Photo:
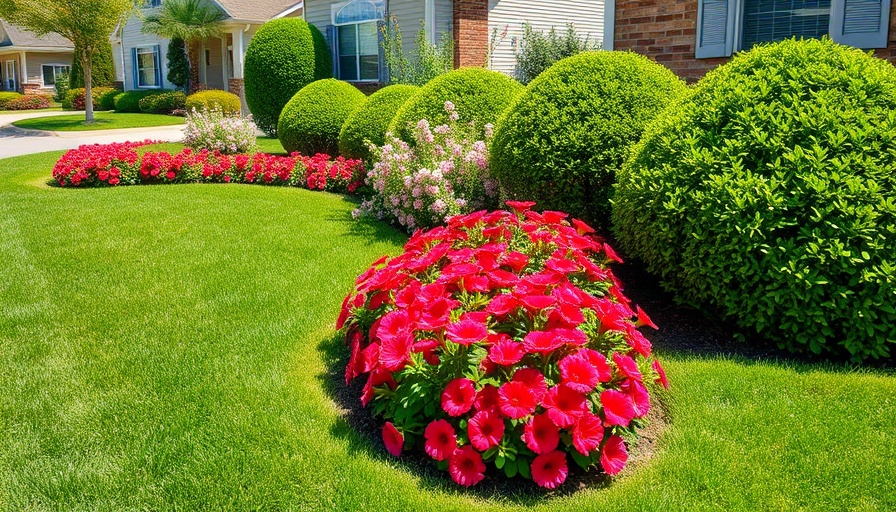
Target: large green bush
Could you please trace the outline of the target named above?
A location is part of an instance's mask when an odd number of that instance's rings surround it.
[[[141,113],[139,102],[148,96],[168,92],[164,90],[131,90],[119,94],[114,97],[114,107],[116,112]]]
[[[191,95],[186,98],[186,109],[188,112],[194,109],[200,112],[204,109],[211,110],[219,110],[228,115],[240,114],[241,110],[241,102],[238,96],[230,92],[219,90],[208,90],[198,92]]]
[[[686,85],[668,69],[632,52],[591,51],[561,60],[534,80],[507,111],[497,126],[489,162],[492,175],[498,179],[506,195],[512,198],[537,201],[539,208],[565,211],[575,216],[606,225],[609,214],[609,202],[616,171],[622,164],[631,146],[639,140],[645,127],[663,108],[686,92]]]
[[[4,91],[0,93],[0,109],[5,109],[7,103],[11,101],[16,100],[22,96],[22,94],[17,92],[11,91]]]
[[[419,87],[408,85],[391,85],[376,92],[368,98],[366,102],[351,114],[344,124],[339,135],[339,150],[341,155],[347,158],[357,158],[369,161],[371,155],[367,145],[368,141],[378,146],[384,145],[387,128],[395,114],[408,99],[418,91]]]
[[[754,48],[707,75],[693,94],[655,122],[619,174],[613,221],[623,250],[638,257],[683,299],[719,312],[742,327],[793,351],[848,354],[855,360],[892,356],[896,333],[896,68],[887,62],[825,39],[783,42]]]
[[[306,85],[316,80],[332,77],[332,59],[325,39],[317,28],[300,19],[294,18],[280,18],[265,23],[253,37],[247,49],[245,60],[245,95],[247,103],[257,125],[268,134],[275,136],[281,111],[295,94]]]
[[[170,114],[177,110],[185,110],[186,94],[180,91],[167,91],[156,94],[149,95],[139,100],[138,105],[141,112],[145,113],[166,114]]]
[[[97,52],[94,55],[91,68],[92,87],[111,87],[116,80],[114,66],[114,52],[111,43],[100,45]],[[85,84],[83,70],[80,59],[74,58],[72,65],[71,70],[68,76],[70,89],[84,88]],[[74,54],[77,55],[80,50],[77,47]]]
[[[478,68],[461,68],[439,76],[435,78],[423,87],[401,107],[389,125],[389,130],[401,139],[407,141],[413,140],[412,131],[417,122],[426,118],[432,126],[443,124],[448,121],[448,114],[445,109],[445,101],[453,102],[462,122],[475,121],[481,137],[486,124],[494,124],[502,113],[517,95],[525,88],[509,77],[499,72]]]
[[[366,96],[351,84],[334,79],[325,79],[313,82],[300,90],[285,106],[280,117],[277,133],[280,141],[286,152],[297,151],[306,155],[314,155],[315,153],[338,154],[338,138],[342,126],[353,111],[366,101]]]
[[[93,107],[95,111],[109,110],[112,103],[109,99],[120,92],[116,89],[108,87],[93,87],[91,90],[91,95],[93,99]],[[63,109],[82,110],[86,110],[86,89],[82,88],[70,89],[66,94],[61,103]]]

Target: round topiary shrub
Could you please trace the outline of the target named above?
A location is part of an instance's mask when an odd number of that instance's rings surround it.
[[[701,79],[694,93],[653,124],[619,173],[613,220],[622,248],[641,259],[684,299],[715,310],[745,328],[796,352],[850,354],[854,360],[892,356],[896,337],[896,136],[896,69],[889,63],[827,39],[784,42],[753,48]]]
[[[686,85],[668,69],[632,52],[599,51],[582,53],[559,61],[533,81],[499,121],[489,161],[491,172],[498,179],[505,194],[509,197],[536,201],[542,209],[567,211],[577,216],[606,226],[610,210],[609,201],[617,169],[621,166],[630,147],[638,141],[645,127],[663,108],[686,92]]]
[[[461,116],[460,121],[465,122],[474,121],[480,130],[478,137],[483,138],[485,124],[495,124],[501,114],[510,104],[515,97],[523,91],[524,87],[503,73],[479,68],[462,68],[438,76],[424,86],[401,107],[391,122],[388,129],[401,139],[409,142],[413,140],[413,127],[422,119],[427,119],[432,127],[448,122],[448,114],[445,108],[445,101],[453,102]]]
[[[232,93],[220,90],[209,90],[195,93],[187,97],[185,105],[188,112],[194,109],[200,113],[203,109],[210,110],[219,110],[225,114],[234,115],[241,113],[241,102],[239,97]]]
[[[156,94],[160,94],[166,91],[160,90],[133,90],[129,91],[126,91],[115,96],[113,100],[115,112],[137,113],[141,112],[139,104],[140,100],[148,96]]]
[[[367,145],[367,141],[379,146],[384,144],[387,130],[391,120],[404,103],[418,91],[419,87],[399,84],[386,87],[372,94],[346,121],[339,134],[339,152],[347,158],[357,158],[369,161],[371,155]]]
[[[282,18],[269,21],[262,26],[253,37],[246,51],[244,84],[246,101],[257,125],[264,131],[272,136],[276,136],[279,116],[286,103],[304,86],[316,80],[332,77],[332,60],[325,38],[317,28],[298,18]]]
[[[138,104],[141,112],[145,113],[170,114],[176,110],[185,110],[186,94],[180,91],[167,91],[147,96],[139,100]]]
[[[303,88],[285,105],[277,129],[279,140],[287,152],[297,151],[308,156],[318,153],[333,155],[338,154],[338,138],[342,126],[353,111],[366,101],[366,96],[351,84],[334,79],[325,79],[311,83]]]

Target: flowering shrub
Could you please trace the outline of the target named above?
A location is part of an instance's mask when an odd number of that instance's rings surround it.
[[[388,451],[397,457],[406,448],[420,447],[460,485],[470,486],[482,480],[488,464],[512,478],[519,474],[545,488],[555,488],[565,481],[571,461],[585,469],[598,465],[610,476],[619,473],[629,458],[625,439],[630,439],[651,408],[647,386],[655,382],[668,386],[662,367],[651,355],[651,345],[636,327],[654,324],[639,307],[634,311],[606,263],[620,260],[610,247],[592,235],[593,230],[579,220],[566,221],[566,214],[548,211],[541,214],[529,210],[534,203],[508,202],[518,213],[482,211],[449,219],[448,226],[413,234],[400,257],[381,259],[357,279],[354,291],[346,297],[336,328],[343,329],[350,349],[345,381],[367,374],[360,402],[386,420],[382,435]]]
[[[187,113],[186,122],[184,144],[196,149],[206,149],[212,151],[218,151],[224,154],[249,153],[255,150],[257,139],[257,126],[250,120],[223,114],[223,110],[202,108],[201,112],[194,109]]]
[[[327,155],[319,154],[309,157],[295,153],[289,156],[276,156],[263,153],[228,155],[215,151],[185,149],[174,155],[167,152],[149,152],[139,155],[137,148],[155,142],[146,141],[135,143],[85,145],[65,153],[56,164],[52,175],[59,185],[72,187],[129,185],[145,183],[231,182],[297,186],[310,189],[352,193],[363,183],[364,169],[360,160],[332,159]]]
[[[459,116],[451,102],[445,102],[445,109],[449,115],[449,123],[432,128],[425,119],[419,121],[414,132],[414,144],[410,145],[389,134],[385,146],[371,148],[375,165],[366,178],[373,191],[372,197],[362,203],[355,215],[370,214],[396,222],[409,230],[432,227],[443,223],[452,216],[495,206],[498,188],[497,181],[491,178],[488,171],[488,150],[486,141],[475,139],[475,125],[458,123]],[[485,125],[485,139],[490,139],[493,134],[492,125]]]
[[[4,108],[7,110],[29,110],[47,108],[50,106],[51,95],[37,94],[35,95],[24,95],[6,102]]]

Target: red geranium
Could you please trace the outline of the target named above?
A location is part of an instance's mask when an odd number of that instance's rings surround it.
[[[474,383],[468,379],[464,378],[460,378],[452,381],[447,385],[441,396],[441,403],[443,410],[451,416],[459,416],[470,410],[476,398],[476,391]]]
[[[465,445],[457,450],[450,459],[449,466],[449,471],[453,480],[460,485],[469,487],[478,483],[484,478],[484,474],[486,467],[479,452],[469,445]]]
[[[454,429],[445,419],[432,421],[427,427],[424,433],[425,441],[425,450],[428,455],[434,459],[440,461],[448,459],[454,453],[457,448],[457,441]]]
[[[527,447],[537,454],[542,454],[547,453],[556,449],[560,440],[560,430],[546,414],[539,414],[534,416],[525,425],[524,430],[523,439]]]
[[[397,457],[400,456],[403,448],[404,441],[404,437],[391,422],[386,422],[382,430],[383,440],[388,452],[392,455]]]
[[[538,455],[532,462],[531,469],[532,479],[540,486],[550,489],[556,488],[566,480],[568,472],[565,453],[556,450],[545,454]]]
[[[621,437],[614,435],[608,439],[603,449],[601,457],[601,464],[605,472],[610,475],[618,474],[624,467],[628,459],[628,454],[627,449]]]
[[[485,451],[497,445],[504,436],[505,426],[504,421],[501,419],[500,414],[493,410],[479,411],[468,421],[468,434],[471,444],[478,450]]]

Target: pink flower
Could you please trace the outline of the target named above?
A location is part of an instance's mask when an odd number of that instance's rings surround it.
[[[532,353],[538,353],[544,355],[553,351],[559,348],[564,344],[564,340],[553,332],[535,331],[531,331],[523,338],[523,345],[527,352]]]
[[[539,455],[532,462],[531,469],[532,479],[540,486],[550,489],[554,489],[563,483],[567,479],[568,469],[566,459],[566,455],[561,451],[554,451]]]
[[[570,388],[583,393],[587,393],[593,390],[600,381],[598,372],[594,365],[584,356],[578,354],[574,354],[565,357],[559,361],[560,373],[562,381]]]
[[[447,336],[449,340],[462,345],[470,345],[484,340],[488,335],[488,330],[484,324],[470,320],[463,320],[457,323],[450,324],[447,329]]]
[[[424,432],[425,443],[424,448],[427,454],[436,460],[440,461],[448,459],[454,452],[457,447],[457,442],[455,433],[453,428],[448,421],[442,419],[431,422],[427,427]]]
[[[607,389],[601,393],[600,400],[604,410],[605,421],[605,425],[610,426],[616,425],[624,427],[627,427],[636,414],[635,408],[629,396],[624,393],[614,389]]]
[[[612,435],[607,441],[603,448],[601,459],[601,464],[605,472],[609,475],[616,475],[625,467],[628,457],[628,453],[623,440],[620,436]]]
[[[580,415],[589,409],[587,400],[584,395],[574,390],[565,384],[559,384],[548,391],[542,404],[547,411],[548,416],[558,427],[565,428],[572,426]]]
[[[454,452],[449,461],[449,472],[453,480],[458,484],[468,487],[480,482],[484,478],[484,474],[486,467],[480,454],[470,445],[465,445]]]
[[[525,384],[521,382],[510,382],[502,385],[499,389],[499,406],[502,413],[507,416],[513,419],[520,419],[533,413],[538,404],[538,401],[530,388]]]
[[[572,435],[573,445],[579,453],[587,457],[594,449],[598,447],[603,439],[604,429],[601,423],[600,418],[590,412],[586,412],[577,419],[572,429]]]
[[[443,410],[451,416],[459,416],[467,412],[472,408],[476,395],[476,390],[473,382],[465,378],[460,378],[450,381],[441,395],[441,403]]]
[[[525,425],[522,440],[526,443],[527,447],[537,454],[543,454],[555,450],[559,444],[559,429],[550,419],[546,414],[536,414]]]
[[[468,423],[468,433],[471,444],[479,451],[484,451],[499,444],[504,435],[505,425],[499,414],[494,411],[480,411],[471,418]]]
[[[662,385],[665,389],[669,389],[669,384],[664,370],[660,364],[658,360],[654,360],[652,364],[653,369],[657,372],[658,376],[656,382]]]
[[[622,355],[617,352],[612,355],[612,359],[620,373],[622,373],[625,377],[639,381],[643,379],[635,361],[630,356]]]
[[[494,363],[505,366],[513,365],[521,360],[525,354],[524,353],[522,344],[511,339],[505,338],[491,346],[488,356]]]
[[[382,430],[383,440],[388,452],[392,455],[396,457],[400,456],[401,454],[404,442],[404,435],[390,422],[386,422]]]

